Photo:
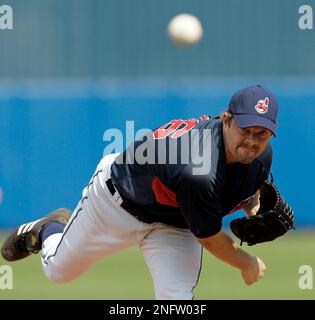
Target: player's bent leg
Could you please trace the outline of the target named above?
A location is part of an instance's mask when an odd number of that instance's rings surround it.
[[[92,264],[101,259],[123,249],[138,243],[138,230],[142,227],[143,223],[138,220],[123,209],[116,203],[106,186],[106,182],[110,175],[109,167],[114,158],[112,156],[103,158],[87,188],[84,189],[82,198],[67,224],[62,235],[52,235],[43,242],[42,259],[44,271],[47,277],[52,280],[61,283],[70,281],[82,275]]]
[[[197,242],[195,238],[189,230],[170,227],[163,224],[158,224],[151,233],[141,242],[140,246],[153,279],[155,294],[155,298],[161,300],[192,300],[194,296],[193,291],[198,281],[201,268],[202,250],[202,246]]]
[[[82,274],[89,268],[93,261],[91,261],[84,255],[80,255],[80,250],[76,248],[76,244],[72,243],[76,232],[79,234],[83,235],[85,231],[81,226],[80,222],[77,224],[73,222],[74,218],[78,219],[77,214],[77,210],[75,210],[73,215],[69,221],[68,227],[64,231],[63,233],[54,233],[44,240],[42,247],[42,259],[41,257],[44,272],[47,277],[51,280],[58,283],[63,283],[68,282],[78,277]],[[70,223],[72,228],[69,228]],[[82,249],[84,250],[83,244]]]
[[[85,273],[96,261],[137,243],[137,233],[131,230],[138,230],[140,222],[130,215],[126,213],[127,219],[115,210],[111,210],[110,206],[101,211],[90,209],[90,204],[94,206],[96,204],[88,199],[84,203],[83,207],[77,207],[67,225],[62,235],[56,234],[52,235],[45,240],[43,244],[42,255],[42,261],[44,272],[49,279],[59,283],[63,283],[71,281]],[[128,218],[133,221],[127,221]]]
[[[91,265],[99,258],[87,249],[90,248],[99,248],[94,243],[93,245],[94,239],[90,237],[94,234],[91,228],[91,222],[89,218],[89,213],[80,207],[77,207],[68,223],[67,227],[62,234],[59,233],[50,235],[43,243],[42,248],[42,264],[45,275],[51,280],[58,283],[65,283],[73,280],[81,275],[88,270]]]

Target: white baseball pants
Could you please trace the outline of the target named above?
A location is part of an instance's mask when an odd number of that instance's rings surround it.
[[[112,154],[103,158],[99,164],[89,184],[83,191],[82,198],[72,215],[62,234],[60,233],[52,235],[44,241],[42,249],[42,260],[44,271],[49,279],[61,283],[73,280],[82,274],[96,261],[130,246],[138,245],[143,254],[153,280],[156,299],[193,299],[193,290],[197,283],[201,267],[202,247],[196,240],[192,233],[186,229],[182,229],[159,223],[150,224],[142,222],[120,207],[121,199],[117,192],[112,196],[105,183],[110,177],[110,166],[118,154]]]

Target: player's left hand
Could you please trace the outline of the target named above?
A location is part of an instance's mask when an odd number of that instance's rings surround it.
[[[252,216],[235,219],[231,221],[230,226],[232,231],[242,242],[246,242],[250,245],[264,242],[271,241],[281,236],[294,227],[294,214],[292,209],[281,196],[276,186],[271,182],[267,181],[263,181],[260,190],[260,207],[256,215]]]

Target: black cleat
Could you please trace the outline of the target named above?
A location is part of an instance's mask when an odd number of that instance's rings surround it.
[[[40,219],[22,225],[18,228],[13,231],[8,237],[3,244],[1,249],[1,253],[4,259],[8,261],[14,261],[22,259],[28,256],[32,253],[38,253],[41,249],[41,245],[39,239],[39,235],[44,225],[48,222],[58,222],[64,225],[66,225],[71,215],[71,211],[65,208],[61,208],[54,211]]]

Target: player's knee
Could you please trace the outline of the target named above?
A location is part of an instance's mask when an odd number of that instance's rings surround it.
[[[72,280],[71,278],[70,280],[70,278],[63,275],[51,273],[47,274],[46,273],[47,278],[52,281],[56,283],[62,284],[68,282]]]
[[[75,279],[76,277],[76,276],[65,270],[59,270],[51,268],[46,268],[45,270],[45,274],[48,279],[54,282],[61,284],[69,282]]]

